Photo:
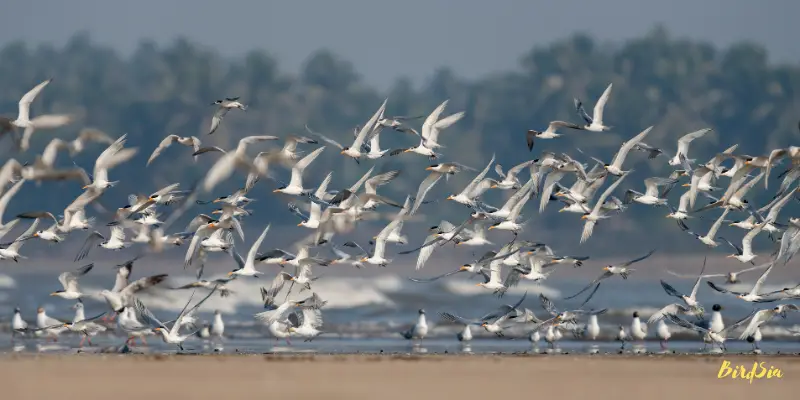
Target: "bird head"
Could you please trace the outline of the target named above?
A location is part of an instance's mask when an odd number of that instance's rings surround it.
[[[37,313],[43,313],[45,311],[44,308],[40,307],[37,308]]]
[[[234,275],[234,271],[231,271],[227,273],[227,277],[228,275],[229,277],[233,275]]]
[[[425,170],[434,170],[437,166],[438,168],[439,164],[435,164],[425,168]]]
[[[156,333],[164,331],[163,328],[159,327],[156,328],[155,329],[154,327],[153,332],[157,332]]]
[[[582,221],[583,220],[587,219],[589,214],[587,213],[581,216]]]
[[[62,327],[66,327],[65,328],[70,326],[70,324],[68,323],[64,323],[63,322]]]
[[[459,271],[469,270],[468,269],[470,268],[470,264],[466,264],[462,265],[459,269]]]
[[[345,154],[349,149],[349,147],[344,147],[340,153],[341,154]]]
[[[160,196],[156,195],[150,195],[148,199],[150,200],[154,200]]]
[[[363,257],[359,260],[362,262],[367,262],[368,258],[369,257],[364,256],[366,257]]]
[[[58,291],[50,293],[50,296],[57,296],[58,294],[64,292],[62,291]]]
[[[297,224],[298,228],[300,226],[302,226],[307,222],[305,221],[302,222]]]
[[[481,327],[485,328],[486,326],[487,328],[488,324],[487,322],[483,322],[481,325]]]
[[[605,271],[609,271],[610,270],[610,266],[607,266],[603,267],[604,272]]]
[[[453,197],[454,196],[450,195],[445,199],[450,200],[454,199],[453,198]]]
[[[31,236],[35,237],[39,237],[41,232],[42,231],[38,231],[32,234],[34,235]]]
[[[604,164],[604,169],[605,169],[607,170],[610,166],[610,164]]]

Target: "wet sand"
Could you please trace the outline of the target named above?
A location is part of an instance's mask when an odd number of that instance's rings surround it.
[[[405,399],[448,398],[455,399],[538,398],[554,396],[559,399],[582,398],[623,400],[627,398],[679,398],[691,394],[692,398],[738,399],[757,393],[757,398],[789,396],[800,388],[800,358],[791,356],[564,356],[374,355],[99,355],[0,355],[0,371],[3,399],[143,399],[156,398],[229,399],[263,398],[322,399]],[[783,378],[747,380],[717,379],[722,359],[751,367],[754,361],[763,361],[766,368],[773,366],[782,369]]]

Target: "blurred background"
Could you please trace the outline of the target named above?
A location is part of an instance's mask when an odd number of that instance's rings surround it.
[[[774,148],[798,145],[798,111],[800,104],[800,55],[797,51],[799,1],[673,1],[607,0],[602,2],[544,1],[411,0],[398,2],[356,0],[279,2],[186,0],[129,2],[32,0],[5,2],[0,35],[0,113],[14,115],[20,96],[45,78],[55,78],[33,105],[33,113],[73,113],[80,118],[67,128],[37,133],[27,155],[3,149],[4,156],[30,162],[52,137],[73,138],[82,127],[95,127],[115,136],[128,133],[128,145],[141,148],[137,158],[111,172],[122,183],[102,197],[108,208],[123,206],[129,193],[148,193],[176,181],[187,187],[204,175],[215,155],[204,155],[195,166],[187,148],[173,146],[145,170],[148,155],[167,134],[200,137],[204,144],[230,148],[243,136],[305,134],[304,123],[342,142],[351,141],[353,128],[365,122],[387,96],[387,115],[426,115],[445,99],[451,99],[445,114],[465,110],[467,116],[442,134],[444,161],[457,161],[481,170],[494,153],[505,169],[535,157],[544,150],[577,154],[576,147],[593,156],[609,160],[623,142],[650,125],[656,126],[645,142],[674,154],[679,136],[708,126],[714,132],[691,144],[691,157],[703,162],[730,145],[739,143],[738,153],[761,155]],[[531,203],[524,212],[531,221],[522,237],[550,244],[559,253],[593,256],[586,268],[569,276],[578,284],[597,275],[602,261],[640,255],[655,247],[660,250],[640,274],[663,277],[663,266],[686,272],[697,270],[704,255],[711,255],[709,270],[726,271],[742,265],[723,256],[733,249],[708,250],[663,216],[669,211],[635,204],[625,213],[600,225],[586,245],[578,245],[582,223],[577,214],[559,214],[554,203],[541,215]],[[271,194],[277,183],[264,180],[252,191],[254,215],[243,222],[248,240],[236,246],[247,249],[266,223],[273,223],[262,250],[290,245],[309,233],[287,209],[289,199]],[[531,154],[525,147],[525,131],[545,129],[550,120],[578,121],[571,99],[580,97],[590,110],[608,83],[614,83],[604,120],[615,129],[606,133],[570,131],[557,140],[539,141]],[[60,211],[82,191],[74,182],[27,185],[8,207],[5,218],[30,210]],[[426,175],[427,160],[414,154],[376,160],[376,172],[401,169],[403,175],[379,192],[401,203]],[[333,169],[332,190],[351,186],[373,163],[355,164],[328,148],[307,171],[308,186],[315,186]],[[31,259],[7,268],[66,270],[85,236],[79,232],[57,247],[35,242],[25,246]],[[462,207],[444,201],[421,209],[427,220],[405,225],[413,246],[425,239],[426,228],[444,218],[457,224],[467,216]],[[644,191],[643,178],[670,174],[665,156],[651,161],[635,151],[625,164],[637,171],[622,187]],[[246,113],[232,111],[214,136],[205,135],[216,107],[208,105],[218,98],[238,96],[249,108]],[[448,271],[474,258],[470,250],[438,250],[421,275]],[[179,272],[184,250],[176,249],[158,259],[143,261],[143,270]],[[435,187],[428,198],[443,198],[459,191],[473,177],[465,173]],[[396,246],[388,254],[397,260],[387,269],[394,274],[412,275],[416,255],[398,256]],[[417,145],[410,135],[384,130],[380,144],[387,149]],[[386,222],[369,222],[360,227],[353,238],[365,241],[376,234]],[[223,196],[242,186],[245,176],[238,175],[205,197]],[[97,145],[74,160],[89,172],[102,147]],[[94,259],[120,263],[133,254],[93,251]],[[228,272],[236,264],[222,254],[210,273]],[[486,201],[497,206],[511,193],[489,192]],[[763,234],[755,247],[767,254],[775,245]],[[712,221],[693,220],[689,226],[704,233]],[[388,271],[338,271],[325,274],[384,274]],[[510,239],[510,233],[489,236],[498,246]],[[783,217],[798,215],[796,201],[783,210]],[[762,205],[773,195],[760,189],[757,204]],[[280,143],[251,147],[252,156]],[[744,231],[727,227],[733,240],[739,241]],[[276,175],[288,181],[289,171],[277,168]],[[380,296],[361,292],[368,304]],[[68,166],[73,162],[63,155],[57,163]],[[669,196],[676,205],[680,187]]]

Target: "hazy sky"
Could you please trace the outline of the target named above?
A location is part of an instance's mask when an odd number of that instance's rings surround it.
[[[602,40],[622,40],[641,35],[660,22],[675,36],[704,39],[723,46],[744,39],[765,45],[769,50],[772,61],[793,62],[800,60],[796,38],[800,37],[800,26],[794,21],[800,13],[800,1],[786,0],[759,1],[741,0],[585,0],[534,1],[514,0],[485,1],[479,0],[300,0],[288,1],[266,0],[148,0],[126,1],[89,0],[6,0],[3,5],[3,21],[0,25],[0,44],[20,39],[35,43],[63,44],[77,30],[89,31],[96,42],[110,45],[125,53],[132,51],[143,37],[166,44],[178,36],[185,36],[227,55],[237,55],[254,48],[261,48],[279,56],[283,70],[295,71],[310,53],[319,48],[330,48],[351,61],[369,82],[385,87],[396,77],[405,75],[417,80],[429,77],[436,67],[446,65],[467,77],[514,68],[522,54],[535,45],[543,45],[578,31],[590,33]]]

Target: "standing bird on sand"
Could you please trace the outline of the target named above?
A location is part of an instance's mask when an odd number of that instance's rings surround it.
[[[668,341],[671,337],[671,333],[668,327],[662,318],[657,322],[656,334],[659,339],[659,341],[662,351],[668,351],[666,345]]]
[[[217,105],[219,106],[217,110],[212,118],[211,126],[208,134],[213,134],[217,130],[226,114],[232,109],[236,108],[246,112],[247,106],[238,101],[240,97],[235,97],[231,98],[226,98],[223,100],[217,100],[210,105]]]
[[[221,310],[216,310],[214,314],[214,318],[209,328],[210,337],[213,343],[214,340],[222,341],[224,332],[224,325],[221,314]]]
[[[420,309],[418,312],[419,316],[417,322],[408,330],[402,333],[403,337],[408,340],[421,340],[427,335],[428,331],[428,327],[427,323],[424,309]]]

